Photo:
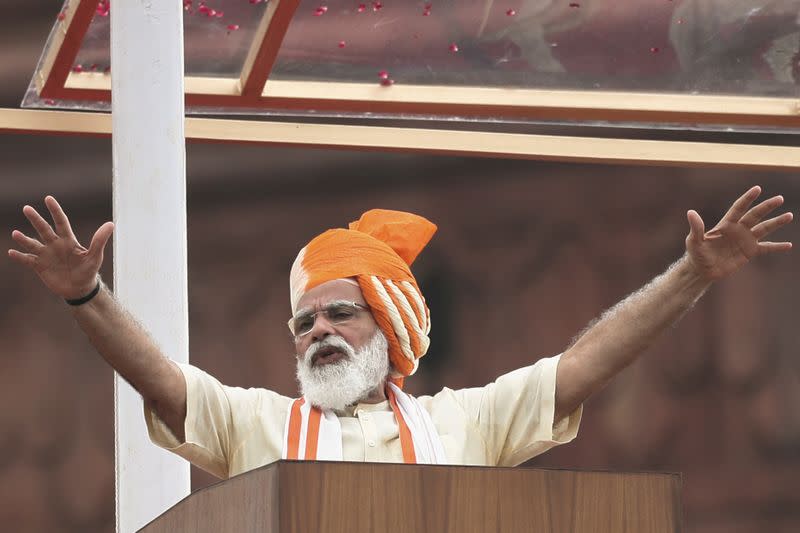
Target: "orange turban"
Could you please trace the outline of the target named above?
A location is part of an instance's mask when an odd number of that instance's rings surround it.
[[[346,278],[355,278],[378,325],[386,337],[389,345],[389,357],[395,371],[393,377],[398,378],[411,375],[416,371],[419,358],[425,354],[429,346],[430,314],[416,281],[409,268],[438,228],[425,218],[406,212],[375,209],[363,214],[359,220],[351,223],[348,229],[336,229],[328,230],[312,240],[299,253],[292,267],[290,278],[291,305],[293,314],[301,297],[306,292],[328,281]]]

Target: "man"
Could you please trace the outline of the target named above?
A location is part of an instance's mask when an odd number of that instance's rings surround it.
[[[409,213],[375,210],[366,213],[348,229],[329,230],[311,241],[299,254],[290,276],[292,315],[289,325],[295,340],[298,379],[304,396],[296,401],[267,390],[226,387],[195,367],[171,363],[96,277],[114,224],[106,223],[97,230],[88,249],[81,246],[72,233],[68,219],[54,198],[45,198],[54,229],[29,205],[22,210],[39,235],[37,240],[15,230],[11,236],[23,251],[9,250],[10,258],[34,270],[48,289],[71,304],[72,313],[98,352],[143,395],[151,439],[220,477],[228,477],[282,458],[501,465],[515,465],[576,436],[583,402],[638,356],[662,331],[681,317],[714,281],[730,275],[756,255],[791,250],[791,242],[765,242],[767,235],[792,221],[792,213],[765,218],[784,201],[779,195],[752,206],[762,189],[754,186],[736,201],[719,223],[707,233],[699,213],[689,210],[685,255],[650,283],[608,311],[559,356],[547,358],[503,376],[487,387],[454,391],[447,388],[433,396],[411,397],[402,392],[402,379],[413,374],[428,345],[430,315],[409,267],[436,231],[433,223]]]

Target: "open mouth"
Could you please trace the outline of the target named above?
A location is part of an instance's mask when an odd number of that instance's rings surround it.
[[[314,366],[329,364],[339,361],[345,357],[345,353],[339,349],[331,346],[327,346],[316,351],[313,355],[311,361],[311,365]]]

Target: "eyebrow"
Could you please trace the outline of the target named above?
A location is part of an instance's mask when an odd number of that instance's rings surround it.
[[[350,300],[338,299],[330,301],[323,305],[320,309],[335,305],[347,304],[351,304],[355,303],[362,306],[366,307],[366,304],[361,304],[357,302]],[[294,316],[295,320],[311,314],[315,312],[312,307],[304,307],[299,310]]]

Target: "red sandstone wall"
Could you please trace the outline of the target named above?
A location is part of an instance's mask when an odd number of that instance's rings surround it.
[[[299,247],[319,230],[355,219],[364,209],[377,206],[417,211],[438,223],[441,229],[415,268],[433,312],[433,347],[407,388],[416,393],[483,384],[504,372],[560,351],[589,320],[658,273],[682,253],[686,209],[695,208],[710,220],[719,217],[730,201],[757,179],[769,193],[783,193],[796,214],[800,203],[800,185],[795,176],[697,170],[598,167],[517,162],[356,155],[324,172],[304,173],[305,165],[322,153],[296,153],[284,181],[190,185],[189,221],[191,360],[231,385],[270,387],[286,394],[294,394],[292,350],[285,327],[288,310],[287,271]],[[698,533],[776,531],[800,530],[800,335],[796,326],[800,256],[798,252],[779,258],[764,258],[713,289],[695,310],[607,389],[588,403],[579,440],[534,460],[531,464],[569,468],[681,471],[684,475],[686,531]],[[84,340],[61,303],[44,292],[32,276],[0,260],[0,285],[4,303],[0,308],[0,428],[0,523],[5,531],[111,531],[113,527],[113,437],[111,373]],[[65,200],[83,237],[110,215],[108,189]],[[24,221],[7,201],[0,216],[3,229]],[[800,244],[800,224],[782,234]],[[197,473],[195,488],[211,480]],[[36,185],[35,196],[50,192]]]

